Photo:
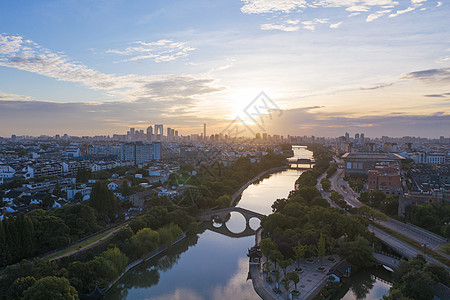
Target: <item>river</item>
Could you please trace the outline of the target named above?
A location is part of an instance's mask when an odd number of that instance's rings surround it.
[[[203,226],[201,232],[184,240],[160,255],[146,262],[131,270],[115,284],[104,299],[179,299],[187,300],[210,299],[260,299],[254,290],[251,280],[247,280],[248,266],[247,249],[254,245],[254,236],[234,238],[217,233]],[[271,204],[278,198],[285,198],[293,188],[295,181],[303,171],[289,169],[284,171],[273,174],[250,186],[244,191],[237,206],[264,214],[271,214]],[[376,277],[370,272],[354,274],[349,282],[348,288],[344,286],[340,292],[342,299],[380,299],[379,295],[386,294],[389,289],[389,285]],[[242,232],[245,228],[245,218],[238,213],[232,213],[226,225],[229,230],[235,233]],[[312,154],[303,147],[294,147],[294,157],[303,158],[310,158]],[[250,226],[256,229],[259,225],[259,220],[251,219]],[[362,290],[367,292],[368,298],[359,298],[363,294]],[[359,283],[357,278],[366,278]]]

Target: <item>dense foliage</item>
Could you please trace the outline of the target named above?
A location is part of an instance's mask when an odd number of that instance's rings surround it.
[[[386,214],[393,216],[397,216],[398,212],[398,207],[399,203],[398,199],[392,196],[386,196],[386,194],[379,190],[372,190],[370,193],[366,191],[360,193],[359,199],[361,202],[379,210]]]
[[[405,216],[408,221],[414,224],[431,231],[441,235],[447,238],[450,238],[450,203],[446,202],[441,203],[436,203],[424,204],[417,206],[412,205],[406,207],[405,212]]]
[[[409,261],[401,266],[400,270],[395,273],[396,277],[393,286],[390,291],[388,296],[384,296],[383,299],[387,300],[402,299],[427,300],[433,298],[433,289],[438,282],[448,286],[450,285],[450,278],[448,272],[443,267],[433,264],[427,264],[423,256],[419,255],[417,257]]]
[[[97,223],[96,214],[92,208],[79,204],[74,205],[67,205],[54,211],[34,210],[26,215],[22,214],[15,217],[9,217],[0,222],[0,266],[5,266],[19,261],[25,258],[30,258],[67,245],[71,242],[78,239],[83,236],[96,232],[101,228]]]
[[[31,292],[24,292],[32,288],[34,294],[37,290],[53,300],[51,294],[64,286],[64,291],[75,291],[75,295],[88,293],[96,287],[105,288],[123,272],[131,261],[138,259],[157,249],[161,246],[168,246],[172,244],[175,238],[179,237],[183,231],[192,231],[196,232],[197,228],[196,218],[190,215],[186,211],[177,209],[169,210],[165,207],[158,206],[150,209],[144,216],[132,218],[128,227],[124,227],[115,234],[109,242],[106,250],[102,250],[90,255],[67,259],[63,262],[55,263],[37,259],[33,262],[24,260],[17,264],[8,266],[0,280],[0,295],[0,299],[19,299],[26,294],[30,296]],[[81,211],[86,215],[90,215],[92,208],[81,208],[75,207],[64,208],[55,212],[64,217],[72,212],[75,214]],[[50,275],[64,280],[53,286],[48,286],[46,282],[41,281]],[[65,228],[67,237],[72,229],[61,223]],[[77,226],[81,233],[87,228],[83,226]],[[40,290],[45,286],[50,290],[46,293]],[[83,213],[79,219],[84,224]],[[42,298],[25,298],[29,299],[44,299]],[[68,218],[69,225],[72,220]],[[51,216],[57,218],[62,222],[59,217]],[[41,214],[46,214],[42,210]]]

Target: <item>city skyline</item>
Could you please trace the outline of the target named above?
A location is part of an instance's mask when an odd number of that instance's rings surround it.
[[[256,132],[260,132],[244,112],[247,106],[263,91],[284,113],[266,119],[263,129],[272,134],[336,137],[345,132],[363,132],[368,136],[417,136],[434,138],[447,137],[450,124],[450,66],[449,19],[450,5],[444,1],[420,0],[397,1],[389,0],[347,0],[343,1],[301,0],[245,0],[220,2],[191,1],[188,6],[183,2],[145,1],[104,1],[93,3],[85,1],[38,1],[24,5],[20,2],[10,3],[0,11],[0,136],[22,135],[61,134],[94,136],[125,132],[131,127],[144,129],[151,123],[179,129],[180,134],[203,133],[203,123],[208,124],[208,132],[220,133],[238,116]]]

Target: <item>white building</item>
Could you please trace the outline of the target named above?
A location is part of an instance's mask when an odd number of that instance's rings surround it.
[[[0,163],[0,177],[1,179],[6,178],[13,178],[16,171],[11,167],[7,165],[3,164]]]

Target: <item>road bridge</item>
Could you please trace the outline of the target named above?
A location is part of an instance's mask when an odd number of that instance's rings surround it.
[[[399,266],[401,261],[402,261],[401,258],[391,255],[385,253],[375,252],[374,251],[373,256],[377,263],[381,264],[390,268],[395,271],[396,270],[397,270]]]
[[[295,169],[310,169],[315,162],[314,159],[295,158],[287,158],[287,160],[290,166],[290,168]],[[310,166],[308,167],[304,166],[306,165]]]

